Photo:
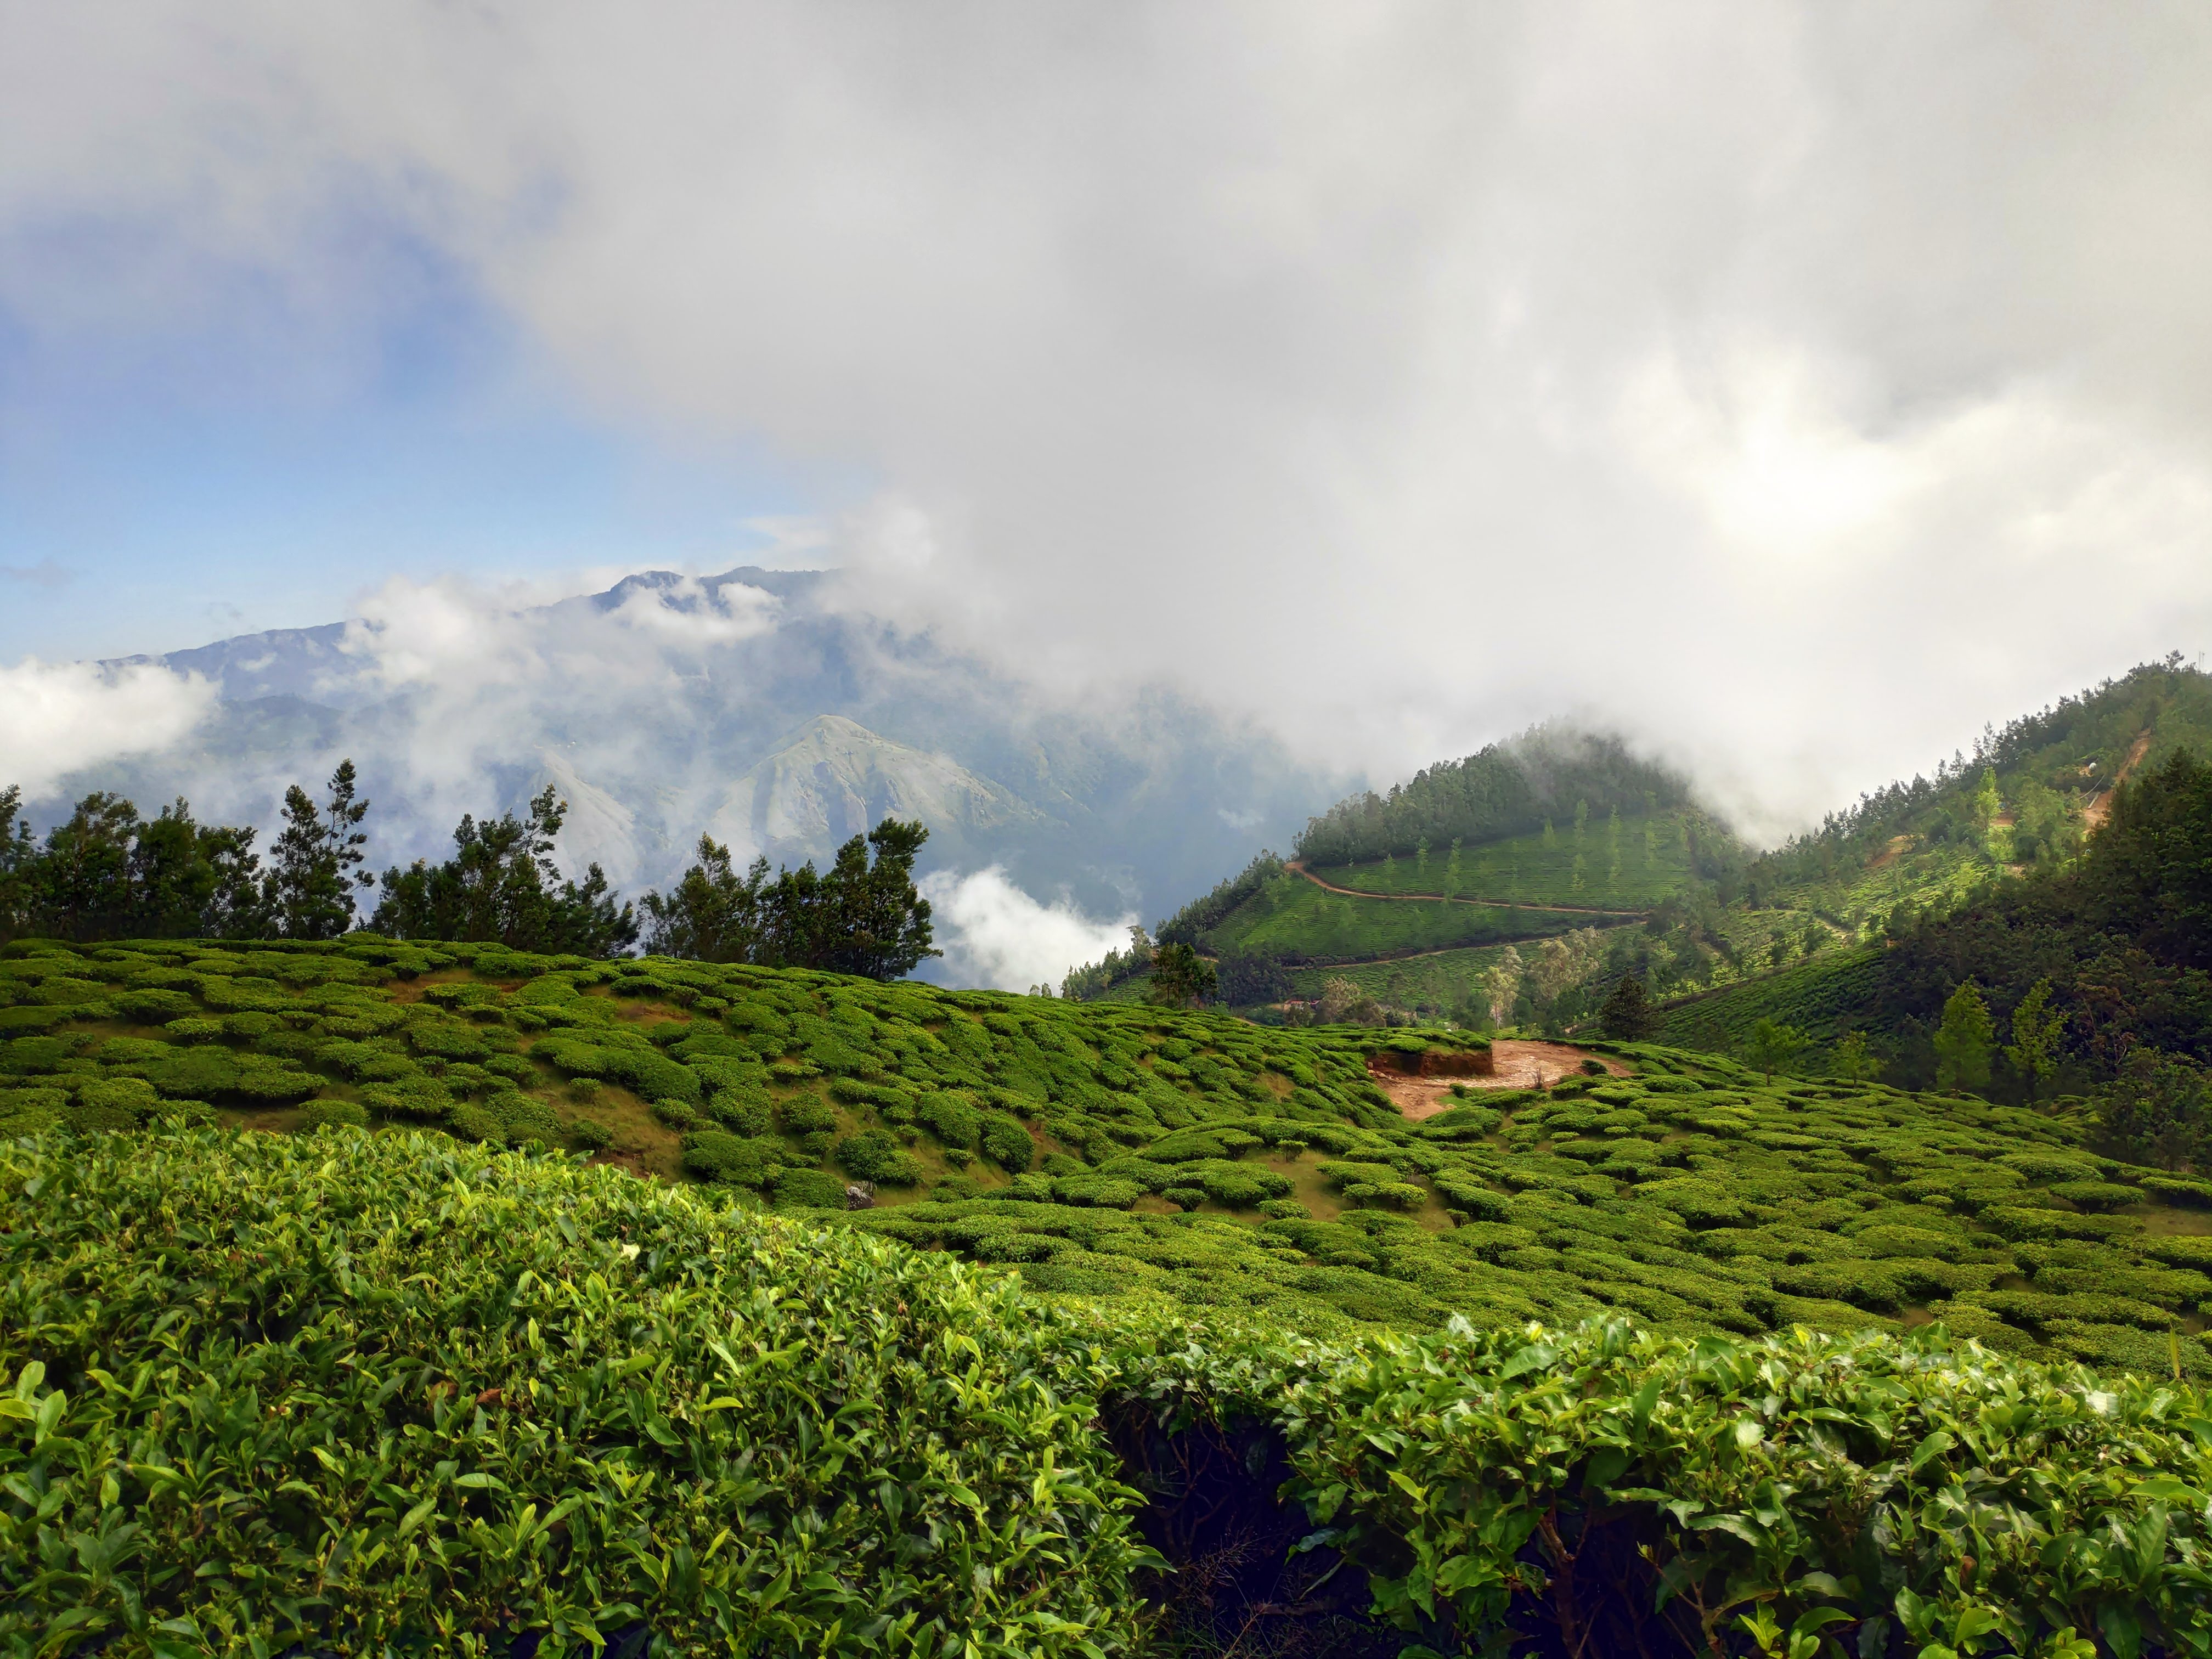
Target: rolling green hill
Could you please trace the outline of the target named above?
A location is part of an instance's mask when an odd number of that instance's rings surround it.
[[[2212,1302],[2212,1191],[2092,1155],[2070,1119],[1869,1086],[1769,1083],[1731,1063],[1662,1048],[1619,1048],[1633,1076],[1575,1079],[1548,1093],[1474,1091],[1420,1123],[1402,1117],[1370,1068],[1471,1041],[1439,1033],[1261,1028],[1227,1018],[655,959],[605,963],[462,945],[428,947],[356,935],[340,945],[274,949],[164,941],[77,951],[21,943],[0,954],[0,1134],[183,1124],[433,1126],[469,1140],[593,1146],[632,1168],[703,1182],[726,1202],[806,1211],[1019,1270],[1051,1293],[1335,1325],[1575,1321],[1613,1311],[1662,1331],[1853,1330],[1936,1318],[2006,1347],[2131,1365],[2207,1366],[2200,1302]],[[872,1183],[875,1207],[846,1212],[848,1183]]]

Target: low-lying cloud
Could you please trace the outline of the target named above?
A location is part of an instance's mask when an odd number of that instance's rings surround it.
[[[1001,866],[994,866],[963,875],[941,870],[924,878],[921,888],[933,907],[939,946],[945,952],[941,971],[954,983],[1024,991],[1040,984],[1057,988],[1070,969],[1098,960],[1127,943],[1128,929],[1138,921],[1134,912],[1108,921],[1086,915],[1066,893],[1043,903],[1016,886]]]
[[[145,663],[105,668],[89,663],[48,664],[30,659],[0,671],[0,787],[20,786],[27,799],[48,793],[64,776],[78,769],[167,749],[185,738],[204,720],[217,702],[216,687],[201,678]]]

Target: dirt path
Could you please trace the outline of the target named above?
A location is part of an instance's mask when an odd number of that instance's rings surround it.
[[[1422,1078],[1406,1075],[1389,1068],[1370,1066],[1370,1079],[1388,1095],[1407,1119],[1418,1121],[1437,1115],[1457,1103],[1449,1091],[1456,1084],[1473,1089],[1518,1089],[1547,1087],[1565,1076],[1580,1074],[1584,1060],[1598,1059],[1612,1076],[1628,1075],[1627,1065],[1611,1057],[1596,1055],[1567,1044],[1533,1040],[1500,1039],[1492,1044],[1494,1073],[1477,1076]]]
[[[2091,833],[2101,828],[2109,817],[2112,795],[2145,755],[2154,737],[2151,730],[2146,729],[2137,736],[2111,783],[2086,805],[2083,811],[2084,830]]]
[[[1650,915],[1650,910],[1612,909],[1557,903],[1531,903],[1475,896],[1421,892],[1382,893],[1343,887],[1324,881],[1299,861],[1287,861],[1285,867],[1328,891],[1343,896],[1390,900],[1467,903],[1488,908],[1498,908],[1638,919]]]

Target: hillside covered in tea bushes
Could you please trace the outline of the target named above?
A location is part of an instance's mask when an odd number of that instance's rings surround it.
[[[1626,1075],[1574,1076],[1547,1091],[1435,1087],[1432,1115],[1409,1121],[1382,1085],[1431,1060],[1474,1064],[1480,1041],[1446,1032],[1261,1027],[1219,1016],[657,959],[610,963],[465,946],[431,948],[356,934],[338,944],[227,947],[177,940],[85,949],[18,943],[0,957],[0,1135],[90,1128],[149,1136],[175,1124],[430,1128],[467,1141],[567,1148],[704,1188],[714,1202],[800,1212],[1018,1270],[1041,1292],[1331,1329],[1368,1324],[1434,1330],[1458,1313],[1485,1325],[1620,1316],[1662,1333],[1897,1329],[1935,1320],[2007,1351],[2193,1376],[2212,1367],[2212,1186],[2095,1156],[2071,1117],[1867,1085],[1765,1078],[1731,1061],[1642,1045],[1607,1047]],[[848,1189],[872,1190],[872,1207],[848,1210]]]
[[[1141,1654],[1815,1656],[2003,1653],[2075,1659],[2204,1654],[2212,1620],[2203,1514],[2212,1479],[2212,1424],[2194,1387],[2017,1361],[1938,1339],[1639,1336],[1621,1321],[1306,1340],[1276,1324],[1027,1295],[1012,1274],[726,1203],[721,1194],[413,1131],[371,1136],[342,1127],[301,1137],[187,1129],[69,1131],[0,1142],[0,1652],[152,1659],[220,1654],[875,1655],[1105,1659]]]

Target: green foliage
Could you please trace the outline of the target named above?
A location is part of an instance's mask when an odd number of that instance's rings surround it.
[[[601,867],[592,863],[582,884],[562,878],[550,855],[568,809],[550,786],[529,804],[526,820],[509,813],[480,824],[465,814],[454,834],[456,856],[439,866],[418,860],[408,870],[390,869],[383,878],[383,896],[370,925],[378,931],[404,938],[444,941],[495,941],[514,951],[575,953],[595,957],[624,955],[639,934],[631,905],[616,903]]]
[[[1172,942],[1163,944],[1155,954],[1147,1000],[1161,1006],[1181,1009],[1210,1000],[1217,988],[1217,970],[1188,944]]]
[[[1802,1035],[1791,1026],[1770,1018],[1763,1018],[1753,1028],[1745,1043],[1745,1055],[1749,1063],[1771,1080],[1775,1073],[1788,1066],[1806,1045]]]
[[[356,1650],[506,1655],[524,1632],[574,1656],[641,1623],[671,1652],[1095,1654],[1133,1644],[1139,1549],[1109,1449],[1090,1426],[1099,1360],[1001,1279],[847,1231],[803,1230],[718,1209],[611,1170],[514,1158],[413,1136],[273,1137],[205,1133],[143,1143],[114,1137],[0,1146],[12,1224],[0,1237],[0,1650],[134,1654]]]
[[[1935,1036],[1939,1085],[1956,1090],[1981,1090],[1989,1083],[1993,1043],[1993,1024],[1979,987],[1970,979],[1960,983],[1944,1005],[1942,1022]]]
[[[702,836],[696,862],[667,896],[650,891],[641,902],[651,924],[647,948],[656,953],[707,961],[811,968],[891,981],[909,973],[921,960],[942,953],[933,948],[932,910],[913,884],[913,863],[928,832],[920,823],[884,818],[864,837],[856,835],[838,849],[830,871],[818,874],[811,861],[769,879],[767,860],[757,858],[743,879],[736,877],[728,850]]]
[[[1759,1073],[1727,1060],[1639,1044],[1607,1044],[1633,1074],[1577,1077],[1547,1092],[1457,1087],[1434,1118],[1408,1122],[1378,1090],[1370,1065],[1467,1044],[1437,1028],[1261,1027],[1214,1015],[661,959],[608,963],[461,944],[430,949],[359,935],[327,945],[149,942],[87,951],[27,943],[0,951],[0,1002],[61,1017],[0,1045],[0,1133],[102,1123],[126,1137],[160,1134],[169,1120],[303,1108],[319,1121],[365,1112],[374,1127],[432,1127],[490,1145],[604,1144],[567,1116],[576,1081],[592,1082],[588,1115],[629,1160],[983,1261],[1016,1261],[1035,1287],[1106,1300],[1293,1321],[1317,1331],[1364,1324],[1431,1329],[1458,1313],[1491,1323],[1618,1316],[1672,1333],[1852,1330],[1929,1316],[2028,1352],[2138,1365],[2144,1340],[2174,1334],[2185,1374],[2212,1370],[2196,1297],[2147,1282],[2126,1291],[2136,1324],[2100,1306],[2005,1302],[2045,1270],[2021,1253],[2080,1243],[2130,1274],[2194,1266],[2155,1254],[2196,1195],[2153,1186],[2101,1119]],[[185,997],[196,1013],[136,1024],[121,1000],[143,988]],[[854,1178],[884,1187],[886,1204],[846,1218],[843,1188]],[[1934,1267],[1893,1248],[1908,1233],[1942,1240]]]
[[[1414,855],[1424,842],[1437,847],[1457,839],[1473,844],[1534,830],[1571,803],[1634,813],[1686,804],[1688,786],[1679,775],[1635,757],[1619,739],[1558,726],[1539,726],[1507,743],[1493,744],[1460,762],[1433,766],[1382,797],[1370,793],[1350,798],[1310,822],[1296,842],[1299,857],[1317,867],[1379,860],[1387,854]]]
[[[1147,1421],[1274,1425],[1292,1474],[1285,1495],[1307,1507],[1322,1542],[1367,1566],[1377,1612],[1431,1650],[1504,1652],[1508,1626],[1553,1651],[1645,1652],[1790,1655],[1917,1651],[1928,1659],[1965,1654],[2203,1653],[2211,1621],[2200,1497],[2211,1472],[2193,1390],[1999,1361],[1973,1346],[1796,1334],[1754,1343],[1640,1338],[1620,1324],[1480,1330],[1458,1322],[1441,1337],[1341,1346],[1164,1332],[1121,1363]]]

